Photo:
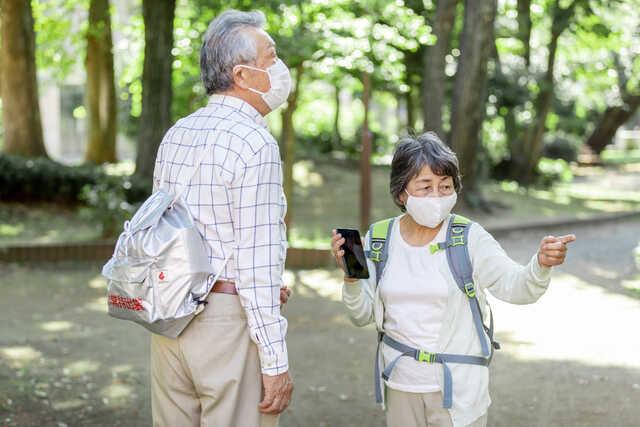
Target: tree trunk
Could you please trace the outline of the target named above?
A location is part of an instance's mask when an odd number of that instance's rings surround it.
[[[487,78],[487,64],[491,52],[493,40],[493,29],[497,5],[496,0],[466,0],[465,5],[464,25],[461,37],[461,54],[456,75],[451,121],[451,145],[461,161],[461,167],[464,178],[465,199],[470,205],[474,205],[473,201],[479,193],[477,186],[477,154],[481,147],[481,136],[482,124],[485,114],[485,105]]]
[[[362,128],[361,138],[362,148],[360,164],[360,230],[367,230],[370,224],[371,198],[371,165],[372,143],[372,137],[369,128],[369,112],[371,92],[371,76],[368,72],[363,72],[362,76],[364,117]]]
[[[295,162],[295,131],[293,123],[293,116],[297,106],[297,102],[299,98],[299,93],[300,83],[305,69],[302,62],[295,67],[296,71],[296,77],[294,89],[291,93],[288,99],[286,108],[282,110],[282,132],[281,139],[284,168],[283,175],[283,188],[288,201],[287,213],[285,218],[285,222],[289,233],[292,222],[293,214],[294,186],[293,169]]]
[[[334,93],[335,109],[335,113],[333,123],[333,136],[332,134],[333,141],[332,145],[334,149],[342,147],[342,138],[340,132],[339,126],[340,114],[340,87],[336,83]]]
[[[14,154],[30,157],[47,156],[43,136],[38,96],[35,55],[35,36],[33,27],[34,23],[30,1],[18,0],[0,0],[1,15],[2,47],[0,55],[0,92],[3,96],[4,151],[9,154]]]
[[[171,52],[173,47],[173,26],[175,10],[175,0],[143,0],[142,4],[145,27],[145,46],[142,85],[142,105],[136,162],[136,174],[146,178],[152,178],[157,150],[165,132],[171,125],[172,83],[172,68],[173,56]]]
[[[640,95],[630,96],[625,100],[624,105],[620,106],[608,107],[601,118],[587,141],[587,145],[598,155],[604,150],[607,145],[611,143],[618,129],[633,116],[640,107]]]
[[[424,131],[435,131],[440,137],[444,138],[442,118],[442,110],[444,103],[446,77],[445,73],[446,57],[449,47],[458,0],[438,0],[435,19],[432,25],[433,33],[437,38],[435,45],[426,48],[423,60],[422,106]]]
[[[531,0],[517,0],[518,20],[518,37],[523,45],[523,56],[527,70],[530,64],[530,43],[532,24],[530,10],[531,4]]]
[[[116,162],[116,96],[115,89],[109,0],[91,0],[89,8],[89,27],[87,37],[87,55],[86,59],[88,124],[88,144],[85,158],[88,162],[97,163]]]
[[[548,49],[547,68],[543,78],[540,82],[540,89],[535,102],[535,117],[532,125],[523,132],[523,150],[522,157],[512,157],[512,174],[519,183],[529,186],[533,181],[534,173],[541,156],[544,133],[546,129],[546,119],[551,108],[555,90],[554,77],[555,63],[559,37],[570,24],[570,19],[574,12],[577,2],[575,1],[566,8],[561,8],[558,0],[556,0],[553,7],[553,16],[550,41]]]

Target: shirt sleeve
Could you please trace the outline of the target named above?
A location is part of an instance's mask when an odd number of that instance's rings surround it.
[[[245,163],[239,167],[231,187],[233,210],[233,218],[237,287],[240,299],[247,316],[251,339],[258,345],[262,374],[277,375],[288,371],[288,358],[285,337],[287,329],[287,322],[280,312],[280,289],[282,282],[286,251],[286,231],[284,220],[286,205],[282,188],[282,171],[278,146],[274,143],[268,143],[263,146]]]
[[[499,243],[482,227],[478,224],[473,224],[469,234],[469,248],[474,268],[474,280],[480,287],[485,288],[498,299],[515,304],[528,304],[537,301],[546,291],[550,283],[551,269],[540,266],[536,254],[532,257],[528,264],[524,265],[519,264],[509,257]]]

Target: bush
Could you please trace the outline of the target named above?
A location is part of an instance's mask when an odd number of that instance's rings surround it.
[[[99,184],[115,187],[123,186],[125,182],[129,182],[124,190],[127,202],[134,203],[144,200],[148,196],[151,186],[149,182],[137,178],[108,176],[102,167],[93,165],[67,166],[45,158],[30,159],[12,155],[0,154],[0,200],[5,201],[36,202],[51,202],[73,204],[83,202],[81,195],[85,186],[95,186]]]
[[[565,160],[559,159],[551,159],[543,157],[539,162],[536,171],[536,175],[537,183],[543,187],[548,188],[559,182],[570,182],[573,178],[573,174],[569,165]]]
[[[555,138],[554,140],[546,143],[543,148],[543,157],[554,159],[561,159],[567,162],[573,162],[577,160],[578,154],[578,148],[576,143],[564,138]]]
[[[82,190],[79,198],[86,203],[86,207],[83,207],[80,212],[81,216],[88,220],[98,222],[101,226],[103,239],[117,236],[122,228],[124,221],[130,218],[135,212],[137,206],[128,202],[126,193],[131,187],[130,181],[110,177],[110,179],[105,180],[95,185],[85,185]]]

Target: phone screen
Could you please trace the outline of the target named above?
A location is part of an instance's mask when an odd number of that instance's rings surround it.
[[[344,250],[344,263],[347,276],[351,278],[360,278],[365,279],[369,278],[369,274],[363,246],[361,240],[359,231],[351,229],[337,229],[337,231],[346,240],[341,249]]]

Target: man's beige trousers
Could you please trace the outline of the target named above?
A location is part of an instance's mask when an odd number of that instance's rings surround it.
[[[261,415],[257,408],[262,396],[262,380],[257,347],[249,338],[246,317],[237,295],[211,293],[208,299],[208,304],[204,311],[195,318],[181,335],[175,340],[152,334],[151,343],[151,386],[153,425],[165,427],[248,427],[277,426],[279,417]]]

